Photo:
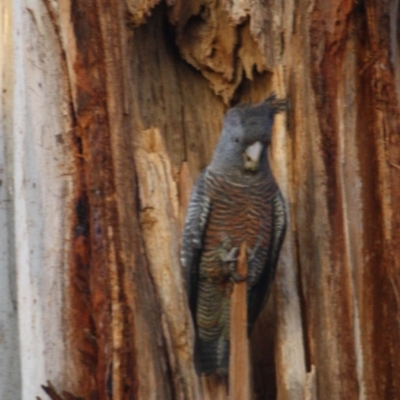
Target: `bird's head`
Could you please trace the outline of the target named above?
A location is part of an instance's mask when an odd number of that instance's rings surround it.
[[[223,169],[226,173],[228,168],[235,169],[248,174],[254,174],[259,170],[263,163],[267,161],[265,149],[270,144],[271,138],[271,133],[275,114],[285,109],[286,101],[278,99],[274,94],[262,102],[254,105],[242,104],[231,108],[226,114],[223,121],[223,129],[211,165],[213,169],[219,170]]]

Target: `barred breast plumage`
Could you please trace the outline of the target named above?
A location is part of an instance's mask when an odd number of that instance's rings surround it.
[[[250,252],[248,256],[248,323],[250,331],[267,298],[285,231],[285,208],[281,194],[270,170],[265,148],[268,144],[273,115],[276,111],[273,107],[272,98],[259,105],[233,108],[225,118],[223,132],[212,162],[200,176],[194,186],[185,224],[181,259],[185,274],[190,306],[196,330],[196,341],[195,356],[197,368],[200,373],[217,373],[224,376],[227,372],[229,363],[230,297],[235,279],[236,262],[231,257],[244,241]],[[253,159],[245,158],[255,154],[259,157],[259,164],[252,164]],[[257,153],[257,145],[253,146],[255,142],[264,144],[263,152]]]
[[[222,259],[224,254],[228,252],[233,247],[240,247],[241,243],[245,241],[248,248],[256,251],[249,262],[248,272],[249,298],[253,287],[257,284],[266,265],[273,226],[273,207],[272,198],[277,192],[277,187],[274,180],[263,177],[249,186],[230,182],[223,177],[209,171],[206,175],[206,190],[211,200],[212,205],[209,215],[209,220],[204,235],[199,267],[196,321],[200,343],[200,363],[204,373],[216,371],[225,373],[228,367],[230,316],[230,296],[233,283]],[[274,270],[266,278],[269,283],[272,279]],[[253,315],[253,320],[256,310],[249,310],[249,315]]]

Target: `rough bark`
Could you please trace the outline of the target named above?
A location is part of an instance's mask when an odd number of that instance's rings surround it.
[[[270,156],[275,175],[286,199],[289,225],[281,255],[273,294],[251,337],[254,398],[260,399],[307,400],[343,399],[390,400],[400,397],[400,340],[399,293],[400,193],[398,182],[400,166],[400,120],[399,1],[395,0],[372,1],[330,0],[229,0],[125,0],[42,0],[6,0],[1,3],[0,70],[1,96],[0,181],[0,359],[0,397],[6,400],[29,399],[48,395],[54,399],[228,399],[225,382],[195,375],[192,359],[193,332],[184,293],[179,261],[179,238],[190,189],[200,170],[208,163],[219,136],[222,115],[229,105],[241,101],[259,101],[273,91],[290,102],[287,114],[277,116]]]

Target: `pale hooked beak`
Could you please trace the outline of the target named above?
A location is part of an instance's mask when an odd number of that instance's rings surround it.
[[[258,141],[253,144],[252,145],[247,147],[245,151],[243,156],[244,158],[244,169],[247,171],[257,171],[259,166],[259,162],[262,150],[263,150],[263,145]]]

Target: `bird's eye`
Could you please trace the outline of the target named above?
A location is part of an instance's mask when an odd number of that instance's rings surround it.
[[[239,138],[235,138],[234,141],[237,143],[239,143],[240,139],[239,141]]]

